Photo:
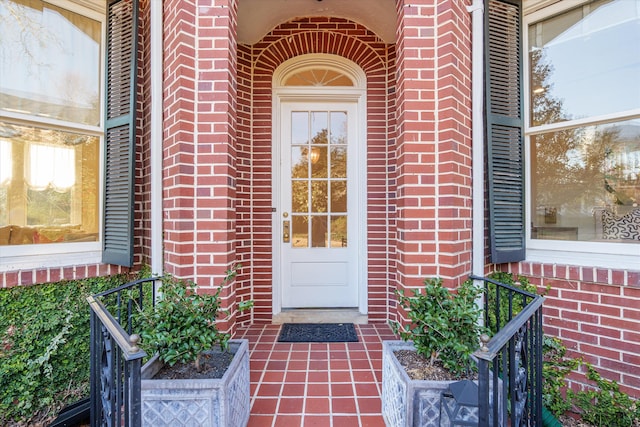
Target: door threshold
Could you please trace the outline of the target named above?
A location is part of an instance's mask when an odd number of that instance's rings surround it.
[[[343,323],[368,324],[368,315],[360,313],[357,309],[286,309],[273,316],[272,321],[273,324],[293,323]]]

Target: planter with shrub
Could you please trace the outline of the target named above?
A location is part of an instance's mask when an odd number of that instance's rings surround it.
[[[481,311],[476,302],[482,291],[468,281],[459,287],[455,293],[444,287],[440,279],[426,279],[424,288],[414,290],[412,295],[408,296],[402,291],[396,291],[399,303],[408,315],[408,323],[392,322],[391,327],[403,341],[384,341],[383,346],[382,411],[387,427],[426,426],[440,426],[442,394],[454,383],[466,379],[475,380],[475,364],[471,358],[472,353],[479,347],[479,337],[485,331],[478,322]],[[421,360],[423,368],[408,368],[403,359]],[[425,374],[419,379],[412,373],[418,369]],[[444,375],[450,379],[441,379]]]
[[[142,369],[142,425],[163,426],[197,426],[242,427],[248,423],[250,407],[249,353],[247,340],[230,340],[229,335],[218,330],[216,322],[221,314],[220,301],[221,286],[214,295],[196,293],[194,284],[175,280],[166,280],[161,287],[162,297],[153,310],[141,312],[140,318],[143,325],[141,345],[150,354],[157,353]],[[235,277],[235,269],[228,271],[227,281]],[[239,305],[239,309],[244,310],[251,306],[250,302]]]

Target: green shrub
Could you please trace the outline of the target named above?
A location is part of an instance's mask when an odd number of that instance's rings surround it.
[[[492,332],[494,334],[509,321],[509,290],[503,288],[497,289],[498,287],[492,283],[487,283],[487,292],[488,306],[492,308],[487,312],[487,325]],[[515,276],[510,273],[502,272],[493,272],[488,277],[499,282],[532,294],[537,294],[537,289],[535,285],[530,284],[528,279],[523,276]],[[512,314],[514,318],[526,305],[521,296],[514,295],[511,304]],[[500,303],[498,313],[493,309],[498,303],[498,294]]]
[[[568,398],[575,407],[583,420],[595,426],[618,427],[640,426],[640,404],[619,390],[619,385],[614,381],[604,379],[591,364],[586,364],[587,370],[586,378],[594,384],[588,388],[577,392],[568,390]]]
[[[127,282],[131,277],[126,274],[119,275],[4,289],[0,289],[0,425],[34,422],[51,416],[64,406],[87,396],[89,387],[89,308],[85,298],[89,295],[106,290]]]
[[[483,291],[475,287],[471,281],[467,281],[459,287],[455,293],[442,286],[442,279],[426,279],[424,288],[413,290],[413,296],[406,296],[402,290],[397,290],[396,294],[400,304],[407,312],[409,323],[404,325],[398,322],[391,322],[392,329],[404,340],[412,340],[418,354],[422,355],[432,364],[439,359],[445,368],[454,374],[460,375],[471,369],[470,358],[471,354],[479,347],[479,335],[485,331],[478,322],[481,311],[476,304],[476,300]]]
[[[574,359],[566,356],[566,348],[560,339],[545,336],[543,344],[544,350],[543,377],[543,403],[555,416],[559,417],[569,411],[578,413],[583,421],[589,425],[601,427],[633,427],[640,426],[640,406],[637,401],[620,391],[618,384],[614,381],[604,379],[591,364],[583,362],[581,358]],[[586,389],[577,392],[567,388],[566,376],[584,365],[587,369],[586,378],[590,383]],[[562,393],[566,389],[566,398]]]
[[[196,368],[200,368],[200,356],[202,352],[212,349],[215,344],[226,350],[230,335],[219,331],[216,322],[221,314],[229,315],[227,311],[221,309],[220,294],[224,285],[235,277],[237,270],[242,266],[238,264],[228,271],[223,283],[214,294],[197,293],[193,282],[181,280],[168,276],[162,278],[161,297],[154,307],[149,305],[136,316],[141,328],[141,346],[149,356],[157,353],[161,361],[171,366],[177,363],[183,363],[196,362]],[[252,306],[252,302],[245,302],[238,307],[241,311]]]
[[[543,341],[543,404],[548,409],[557,417],[563,415],[566,411],[570,410],[572,405],[563,394],[563,390],[567,387],[566,377],[580,366],[582,360],[568,358],[566,355],[566,348],[559,338],[544,336]]]

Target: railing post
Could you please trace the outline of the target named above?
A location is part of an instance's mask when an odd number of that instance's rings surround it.
[[[128,402],[129,410],[129,426],[134,427],[141,427],[141,359],[134,359],[128,364],[129,370],[129,388]],[[139,351],[138,344],[140,336],[136,334],[130,335],[130,341],[133,351]]]
[[[500,283],[488,278],[482,278],[485,282],[485,316],[495,315],[495,322],[486,322],[493,336],[490,340],[488,336],[481,337],[481,348],[474,353],[478,366],[478,382],[479,426],[516,427],[523,425],[533,427],[542,426],[542,313],[543,297]]]
[[[489,396],[490,391],[489,382],[489,362],[483,359],[478,359],[478,383],[479,387],[478,391],[479,395],[478,397],[479,411],[479,426],[489,426],[489,413],[490,409],[489,402],[490,401]],[[489,336],[484,334],[480,337],[482,342],[480,350],[482,352],[486,352],[489,350],[487,344],[489,341]]]
[[[98,382],[96,379],[98,363],[97,360],[97,351],[98,345],[97,340],[98,335],[96,332],[96,327],[99,323],[93,310],[90,310],[90,390],[90,419],[91,427],[96,427],[99,425],[97,421],[98,419],[98,411],[99,407],[98,402],[99,395]]]
[[[142,279],[87,298],[91,312],[90,320],[91,340],[90,346],[91,380],[90,388],[91,406],[91,426],[126,427],[141,427],[141,360],[147,354],[138,347],[140,336],[129,333],[133,330],[132,315],[136,303],[141,307],[144,297],[144,284],[150,282],[152,287],[156,279]],[[114,305],[117,320],[99,299],[113,297],[110,301]],[[138,291],[137,299],[132,293],[123,293],[136,287]],[[137,301],[134,305],[132,298]],[[152,289],[152,296],[156,293]]]

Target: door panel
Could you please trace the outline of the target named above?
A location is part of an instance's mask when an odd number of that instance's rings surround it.
[[[283,102],[281,113],[281,204],[280,208],[283,234],[281,248],[282,308],[317,307],[356,307],[358,303],[358,252],[356,235],[358,218],[356,154],[357,150],[357,106],[355,102],[329,103]]]

